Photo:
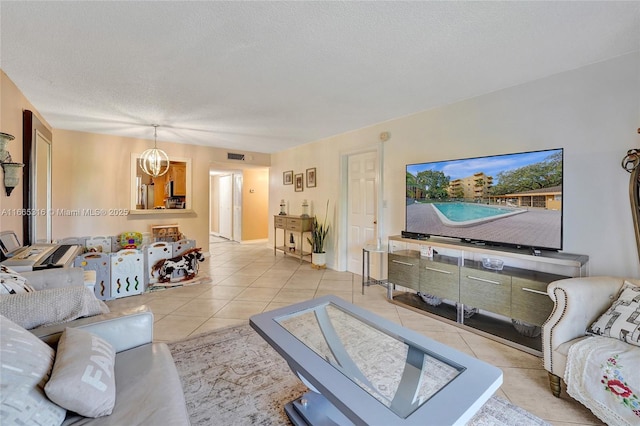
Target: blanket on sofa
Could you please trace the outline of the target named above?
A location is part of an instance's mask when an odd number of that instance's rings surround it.
[[[598,417],[606,423],[612,425],[638,425],[640,421],[640,371],[637,367],[640,363],[640,348],[613,338],[594,336],[575,343],[569,349],[564,379],[567,385],[567,393],[588,408]]]
[[[63,323],[82,317],[91,316],[109,312],[109,309],[105,303],[97,299],[91,290],[84,286],[56,288],[26,293],[13,294],[0,296],[0,314],[26,329],[32,329],[37,327]]]

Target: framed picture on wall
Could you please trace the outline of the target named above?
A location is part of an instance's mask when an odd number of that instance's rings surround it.
[[[306,184],[307,188],[316,187],[316,167],[312,168],[306,169]]]
[[[295,192],[302,192],[303,190],[303,180],[304,176],[301,172],[300,174],[296,174],[294,178],[295,182]]]
[[[287,171],[283,172],[283,184],[285,185],[289,185],[293,184],[293,171],[291,170],[289,171]]]

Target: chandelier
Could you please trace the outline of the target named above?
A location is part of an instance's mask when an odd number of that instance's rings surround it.
[[[145,173],[155,178],[164,175],[169,170],[169,159],[167,154],[163,151],[157,148],[157,128],[159,125],[153,123],[154,131],[154,147],[143,152],[140,158],[140,166]]]

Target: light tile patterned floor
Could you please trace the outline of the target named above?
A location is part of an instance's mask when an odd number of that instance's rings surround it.
[[[557,426],[578,425],[602,425],[600,421],[581,405],[570,398],[564,390],[560,399],[556,398],[549,392],[547,374],[539,358],[388,302],[385,297],[386,290],[379,286],[367,287],[365,296],[361,294],[361,277],[352,273],[312,269],[309,263],[299,261],[280,252],[276,255],[266,244],[242,244],[231,242],[217,242],[210,245],[211,256],[200,265],[200,276],[211,276],[211,283],[174,288],[116,300],[107,303],[113,311],[142,304],[148,305],[155,315],[154,339],[158,341],[170,341],[222,327],[244,323],[254,314],[328,294],[333,294],[413,330],[501,368],[504,374],[504,382],[497,394]]]

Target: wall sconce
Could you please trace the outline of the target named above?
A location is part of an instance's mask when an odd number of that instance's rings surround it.
[[[0,163],[4,163],[5,162],[9,154],[7,148],[8,143],[16,138],[12,135],[5,133],[0,132]]]
[[[18,185],[24,164],[20,163],[10,162],[6,162],[1,164],[4,171],[4,184],[7,196],[11,196],[10,195],[14,188]]]
[[[0,161],[4,174],[4,184],[7,196],[9,196],[15,187],[19,184],[20,175],[25,164],[13,162],[10,154],[7,149],[7,146],[10,141],[15,139],[15,136],[9,134],[0,132]]]

